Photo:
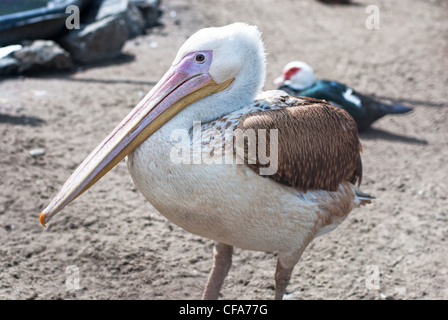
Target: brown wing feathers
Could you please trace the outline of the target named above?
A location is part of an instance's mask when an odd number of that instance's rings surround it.
[[[258,129],[267,129],[267,152],[269,156],[269,129],[278,129],[278,171],[273,175],[267,176],[279,182],[305,191],[320,189],[335,191],[341,182],[348,181],[354,184],[361,183],[362,175],[362,165],[360,156],[361,146],[359,141],[356,123],[350,115],[345,111],[319,100],[311,99],[305,99],[305,103],[298,100],[298,105],[281,109],[247,114],[239,121],[237,128],[242,130],[254,129],[257,134]],[[257,160],[257,164],[246,164],[258,173],[262,166]]]

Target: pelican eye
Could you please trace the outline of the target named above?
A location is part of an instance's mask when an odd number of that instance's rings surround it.
[[[204,63],[206,59],[205,55],[202,54],[200,53],[195,56],[195,61],[199,63]]]

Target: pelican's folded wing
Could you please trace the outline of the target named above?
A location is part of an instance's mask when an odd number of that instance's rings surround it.
[[[305,191],[322,189],[332,191],[337,190],[340,183],[347,181],[354,184],[360,184],[362,179],[361,146],[358,136],[357,125],[353,118],[345,111],[320,100],[301,97],[297,99],[290,96],[268,102],[271,104],[284,104],[279,108],[271,108],[271,110],[248,113],[241,117],[236,127],[243,131],[254,129],[258,142],[261,134],[266,134],[266,150],[260,149],[257,141],[257,161],[250,161],[248,143],[244,143],[244,152],[245,164],[259,174],[261,168],[268,167],[270,163],[264,164],[266,158],[271,158],[276,154],[270,155],[270,140],[275,138],[273,129],[277,129],[277,141],[278,169],[274,174],[266,176],[286,185]],[[267,157],[261,160],[260,155],[264,156],[263,152],[267,152]]]

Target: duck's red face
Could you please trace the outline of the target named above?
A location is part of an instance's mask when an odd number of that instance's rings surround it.
[[[302,68],[296,64],[290,63],[291,64],[286,65],[282,72],[282,75],[274,80],[274,84],[279,85],[284,85],[286,81],[290,82],[292,78],[300,72],[302,71]]]
[[[300,61],[291,61],[283,68],[281,76],[274,80],[275,85],[285,85],[294,89],[295,90],[302,90],[310,86],[314,83],[314,74],[312,69],[309,65],[304,62]]]
[[[284,79],[286,80],[290,80],[291,78],[292,77],[299,72],[300,72],[301,68],[297,67],[293,67],[289,69],[285,72],[284,73]]]

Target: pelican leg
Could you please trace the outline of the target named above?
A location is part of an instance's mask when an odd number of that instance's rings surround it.
[[[299,249],[292,253],[288,254],[281,252],[279,253],[275,275],[275,300],[282,300],[290,280],[292,272],[295,266],[299,260],[304,251],[315,235],[313,232],[305,241]]]
[[[214,248],[214,263],[207,282],[202,298],[204,300],[214,300],[218,299],[220,290],[227,274],[231,266],[232,261],[233,247],[216,241]]]
[[[284,267],[281,262],[278,258],[277,265],[275,275],[275,300],[282,300],[285,292],[290,280],[292,271],[294,267]]]

